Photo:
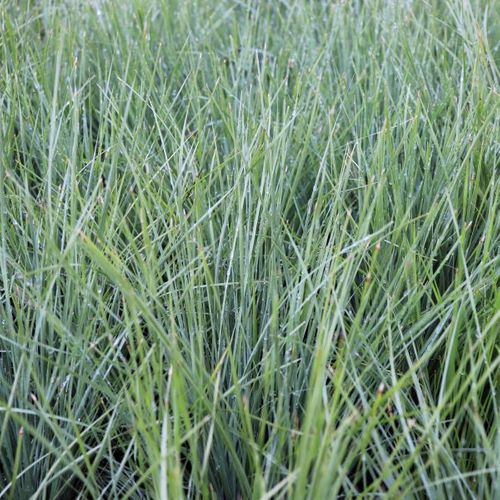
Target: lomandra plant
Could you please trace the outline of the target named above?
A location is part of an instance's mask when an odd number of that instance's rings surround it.
[[[499,272],[499,12],[493,0],[242,1],[228,0],[0,1],[0,498],[370,498],[499,498],[499,483]]]

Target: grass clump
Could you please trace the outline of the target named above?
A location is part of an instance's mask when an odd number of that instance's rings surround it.
[[[384,495],[390,497],[499,498],[498,357],[499,188],[498,11],[491,0],[238,2],[233,0],[21,1],[1,0],[0,17],[0,498],[324,498]]]

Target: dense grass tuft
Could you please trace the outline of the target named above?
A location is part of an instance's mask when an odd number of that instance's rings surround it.
[[[91,0],[0,0],[0,498],[301,498],[368,497],[500,498],[499,365],[498,335],[500,310],[499,275],[499,11],[493,0],[274,0]]]

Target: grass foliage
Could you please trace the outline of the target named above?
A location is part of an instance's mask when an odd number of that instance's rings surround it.
[[[499,498],[499,367],[498,334],[500,309],[499,276],[499,12],[493,0],[275,0],[107,0],[0,0],[0,496],[8,498],[301,498],[370,497]]]

